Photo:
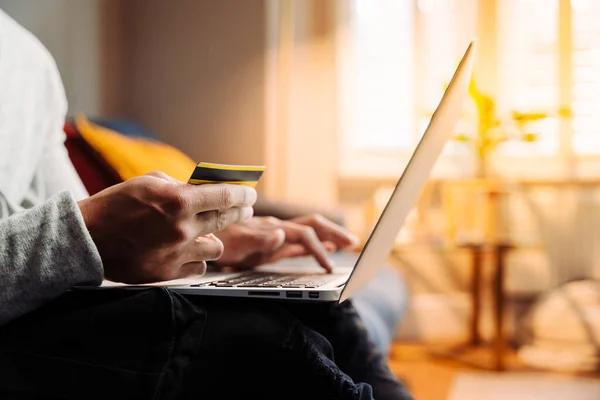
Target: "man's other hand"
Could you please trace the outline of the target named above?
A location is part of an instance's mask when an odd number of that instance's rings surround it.
[[[105,278],[114,281],[129,283],[145,283],[176,279],[206,272],[206,262],[217,259],[223,254],[223,243],[211,233],[224,229],[232,224],[249,220],[253,214],[252,206],[256,200],[256,193],[253,189],[240,185],[191,185],[182,183],[160,172],[154,172],[135,178],[109,188],[78,203],[87,227],[97,247],[103,262]]]
[[[284,258],[306,255],[312,255],[323,268],[331,272],[334,266],[327,253],[337,249],[342,249],[356,244],[358,240],[352,233],[319,215],[313,215],[285,221],[272,217],[255,217],[248,221],[230,226],[215,234],[224,244],[224,253],[215,264],[222,266],[231,266],[237,268],[250,268],[263,264],[277,261]]]

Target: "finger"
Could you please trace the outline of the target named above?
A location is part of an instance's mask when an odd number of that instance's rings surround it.
[[[248,246],[253,252],[264,253],[272,253],[276,251],[284,245],[286,238],[285,232],[282,228],[268,230],[252,231],[248,241]]]
[[[214,234],[209,234],[197,237],[194,241],[189,244],[185,257],[185,262],[196,262],[217,260],[223,254],[224,248],[223,243]]]
[[[181,266],[177,272],[173,279],[180,279],[195,276],[200,276],[205,274],[207,269],[207,265],[205,261],[199,261],[195,262],[189,262]]]
[[[329,272],[332,272],[334,264],[328,257],[327,251],[312,227],[291,222],[283,221],[281,227],[284,231],[286,235],[286,243],[294,243],[301,244],[306,248],[307,252],[314,256],[318,263]]]
[[[253,207],[234,207],[224,210],[216,210],[204,212],[197,214],[195,222],[196,226],[196,232],[197,236],[205,235],[209,233],[219,232],[228,226],[232,224],[249,220],[253,215]]]
[[[266,262],[275,262],[287,258],[291,258],[309,255],[310,254],[304,246],[296,244],[287,244],[283,246],[279,250],[271,255]],[[335,251],[336,247],[333,243],[329,242],[322,243],[328,252]]]
[[[255,203],[257,196],[256,191],[252,188],[242,185],[220,184],[206,184],[204,185],[184,185],[186,189],[182,191],[182,201],[186,206],[188,213],[195,214],[215,210],[224,210],[236,207],[241,208],[250,207]]]
[[[285,243],[285,234],[281,229],[277,229],[266,231],[259,231],[245,227],[246,226],[238,224],[223,232],[227,232],[223,239],[227,245],[223,257],[218,260],[218,265],[247,264],[249,260],[267,254],[271,254],[280,248]],[[228,235],[234,231],[233,236]]]
[[[336,250],[337,248],[337,247],[334,243],[329,241],[324,241],[323,244],[325,248],[328,252],[332,252]]]
[[[290,244],[284,246],[278,251],[271,255],[269,262],[274,262],[283,259],[287,258],[291,258],[309,255],[310,254],[304,246],[296,244]]]
[[[252,230],[244,227],[244,235],[238,238],[240,245],[237,252],[242,258],[240,259],[243,260],[265,257],[274,253],[284,245],[286,236],[282,229],[274,229],[266,231],[260,231]]]
[[[312,227],[314,229],[321,241],[329,241],[335,244],[339,249],[358,244],[358,238],[352,233],[344,228],[325,218],[319,215],[313,215],[315,216],[302,217],[291,220],[294,222]]]
[[[254,253],[246,258],[244,262],[238,265],[243,268],[252,268],[261,265],[276,262],[282,259],[308,255],[309,253],[303,245],[295,244],[284,244],[281,248],[274,252],[266,253]]]

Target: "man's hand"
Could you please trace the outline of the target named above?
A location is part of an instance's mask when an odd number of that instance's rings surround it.
[[[109,188],[78,203],[87,227],[101,255],[106,279],[128,283],[143,283],[169,280],[206,272],[206,261],[218,259],[223,252],[223,243],[211,233],[222,230],[231,224],[248,220],[253,216],[252,206],[256,200],[256,193],[253,189],[240,185],[191,185],[182,183],[160,172],[153,172]]]
[[[345,248],[356,244],[358,240],[352,233],[319,215],[315,215],[284,221],[271,217],[256,217],[246,222],[229,226],[215,235],[224,243],[224,252],[222,256],[215,264],[222,266],[231,266],[237,268],[251,268],[266,263],[274,262],[283,258],[293,257],[305,255],[313,255],[322,267],[331,272],[334,265],[327,253],[337,248]]]

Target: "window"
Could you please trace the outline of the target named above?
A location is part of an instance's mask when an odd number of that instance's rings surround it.
[[[519,132],[535,134],[535,142],[512,140],[501,145],[497,152],[500,156],[523,160],[507,167],[511,172],[544,170],[543,175],[579,173],[572,167],[600,157],[600,22],[600,0],[506,0],[491,2],[480,0],[351,0],[338,2],[349,6],[340,54],[342,125],[342,172],[349,163],[368,157],[379,173],[411,150],[422,133],[469,40],[477,36],[491,35],[484,50],[493,56],[486,66],[476,65],[475,82],[493,82],[491,92],[496,108],[496,115],[507,129],[519,128]],[[453,158],[449,166],[467,169],[469,164],[459,160],[473,156],[465,144],[451,141],[445,151],[446,159]],[[457,129],[473,131],[472,107]],[[526,163],[531,157],[545,160],[546,164]],[[514,120],[518,114],[527,122]],[[487,6],[492,14],[481,13]]]
[[[505,0],[498,3],[498,76],[499,84],[497,96],[498,114],[509,125],[514,123],[511,119],[514,112],[525,115],[545,114],[547,118],[533,119],[520,128],[529,133],[534,133],[538,139],[533,143],[516,140],[504,143],[499,149],[501,155],[514,157],[553,156],[558,154],[560,141],[559,132],[560,121],[558,117],[559,101],[559,49],[558,44],[559,0]]]
[[[347,94],[342,98],[351,99],[347,104],[348,125],[347,138],[352,148],[366,150],[398,150],[407,149],[412,143],[414,116],[412,105],[413,92],[412,63],[412,45],[413,29],[412,0],[353,0],[348,11],[348,26],[344,59],[345,78],[342,82]]]
[[[423,132],[469,42],[475,35],[476,0],[351,0],[339,2],[343,28],[339,34],[341,128],[343,135],[341,154],[342,172],[363,173],[372,168],[374,173],[380,175],[382,169],[388,170],[390,175],[397,176],[398,168],[403,166]]]
[[[572,67],[573,81],[572,102],[573,124],[573,133],[572,144],[574,153],[584,155],[600,153],[600,23],[600,2],[588,0],[571,0],[572,10],[573,44]]]
[[[502,153],[506,156],[555,156],[560,154],[560,135],[566,135],[568,139],[562,153],[578,155],[592,155],[600,153],[600,69],[600,26],[597,22],[600,17],[600,3],[588,0],[510,0],[500,2],[499,16],[501,49],[500,78],[503,84],[498,96],[506,100],[505,105],[519,112],[547,113],[548,117],[529,125],[540,137],[534,145],[515,142],[504,146]],[[569,106],[572,115],[571,124],[561,124],[560,105],[560,85],[570,88],[567,95],[571,100]],[[570,8],[570,30],[560,29],[561,12],[567,12],[561,6],[561,2]],[[571,60],[571,66],[560,72],[561,57]],[[560,46],[561,42],[566,44],[561,53]]]

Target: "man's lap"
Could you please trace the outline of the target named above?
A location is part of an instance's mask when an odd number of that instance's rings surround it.
[[[31,389],[35,394],[69,398],[131,398],[131,393],[138,393],[140,398],[152,398],[168,371],[169,354],[176,335],[175,313],[170,300],[163,291],[154,290],[136,293],[123,291],[103,292],[69,293],[44,307],[0,329],[0,375],[4,381],[0,384],[3,390],[12,390],[17,393]],[[203,325],[200,313],[196,328],[199,332]]]
[[[356,380],[383,382],[382,389],[397,394],[400,387],[381,363],[382,355],[369,356],[370,348],[364,329],[359,326],[354,329],[355,338],[347,337],[348,328],[342,320],[359,320],[351,306],[313,305],[279,305],[273,302],[232,299],[193,298],[190,302],[164,288],[137,292],[127,291],[69,293],[43,308],[0,329],[0,392],[14,393],[14,398],[26,398],[24,392],[64,398],[177,398],[213,394],[224,398],[244,394],[255,394],[267,399],[269,393],[285,393],[286,397],[328,398],[346,393],[348,398],[360,398],[358,392],[370,398],[370,386],[353,383],[332,361],[334,352],[339,367]],[[370,359],[375,361],[374,376],[357,366],[364,365]],[[343,351],[350,341],[361,348],[354,352]]]

